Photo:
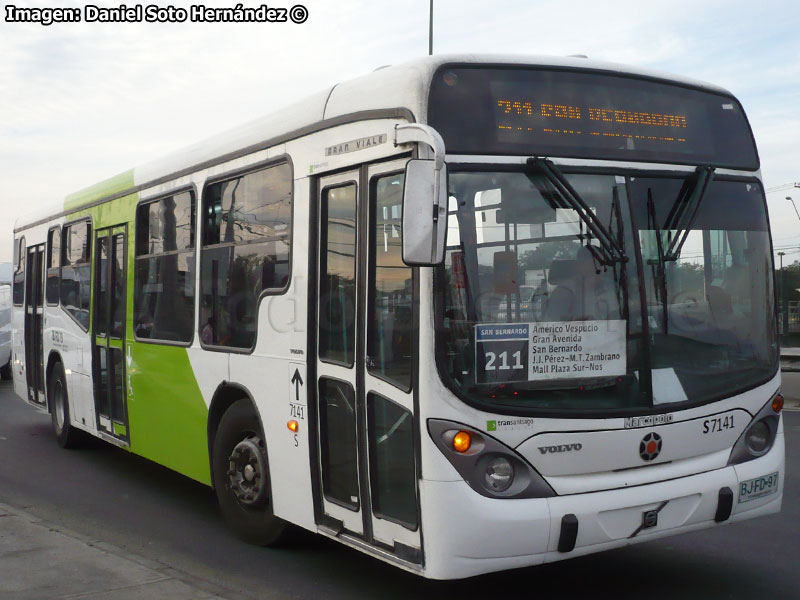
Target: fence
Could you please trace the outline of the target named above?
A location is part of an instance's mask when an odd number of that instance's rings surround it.
[[[785,304],[788,311],[788,321],[784,316],[783,310],[781,311],[779,321],[779,329],[782,334],[789,333],[800,333],[800,301],[790,301]]]

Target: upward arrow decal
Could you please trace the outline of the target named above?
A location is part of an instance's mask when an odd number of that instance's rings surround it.
[[[303,380],[299,372],[299,369],[295,369],[294,374],[291,379],[291,383],[295,384],[296,397],[296,401],[300,402],[299,401],[299,389],[303,384]]]

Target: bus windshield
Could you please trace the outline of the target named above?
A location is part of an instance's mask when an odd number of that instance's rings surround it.
[[[758,182],[690,175],[686,177],[637,177],[615,174],[560,174],[592,218],[582,217],[552,178],[531,169],[524,171],[455,171],[450,174],[447,255],[437,279],[437,347],[439,367],[447,384],[465,401],[494,409],[619,412],[707,402],[742,391],[765,381],[778,367],[771,251],[763,191]],[[612,246],[621,250],[615,257],[607,250]],[[700,179],[703,193],[693,193]],[[603,233],[589,225],[596,222]]]

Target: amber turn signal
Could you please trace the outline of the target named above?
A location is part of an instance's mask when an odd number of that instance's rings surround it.
[[[453,448],[457,451],[461,453],[467,452],[471,445],[471,436],[468,432],[464,431],[460,431],[453,437]]]
[[[773,398],[772,404],[772,408],[777,414],[783,409],[784,403],[784,397],[779,393]]]
[[[288,421],[287,426],[289,430],[295,433],[299,431],[299,425],[297,421],[295,420],[292,420]]]

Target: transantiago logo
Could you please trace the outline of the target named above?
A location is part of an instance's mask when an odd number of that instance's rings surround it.
[[[526,428],[532,426],[534,422],[534,419],[528,418],[516,418],[518,419],[498,420],[487,420],[487,432],[497,431],[500,429],[509,429]]]
[[[582,448],[582,444],[578,443],[571,444],[550,446],[538,447],[539,451],[543,454],[554,453],[559,453],[575,451],[580,451]]]
[[[656,433],[651,432],[644,437],[640,443],[639,450],[640,457],[645,461],[652,461],[658,456],[662,448],[662,437]]]

